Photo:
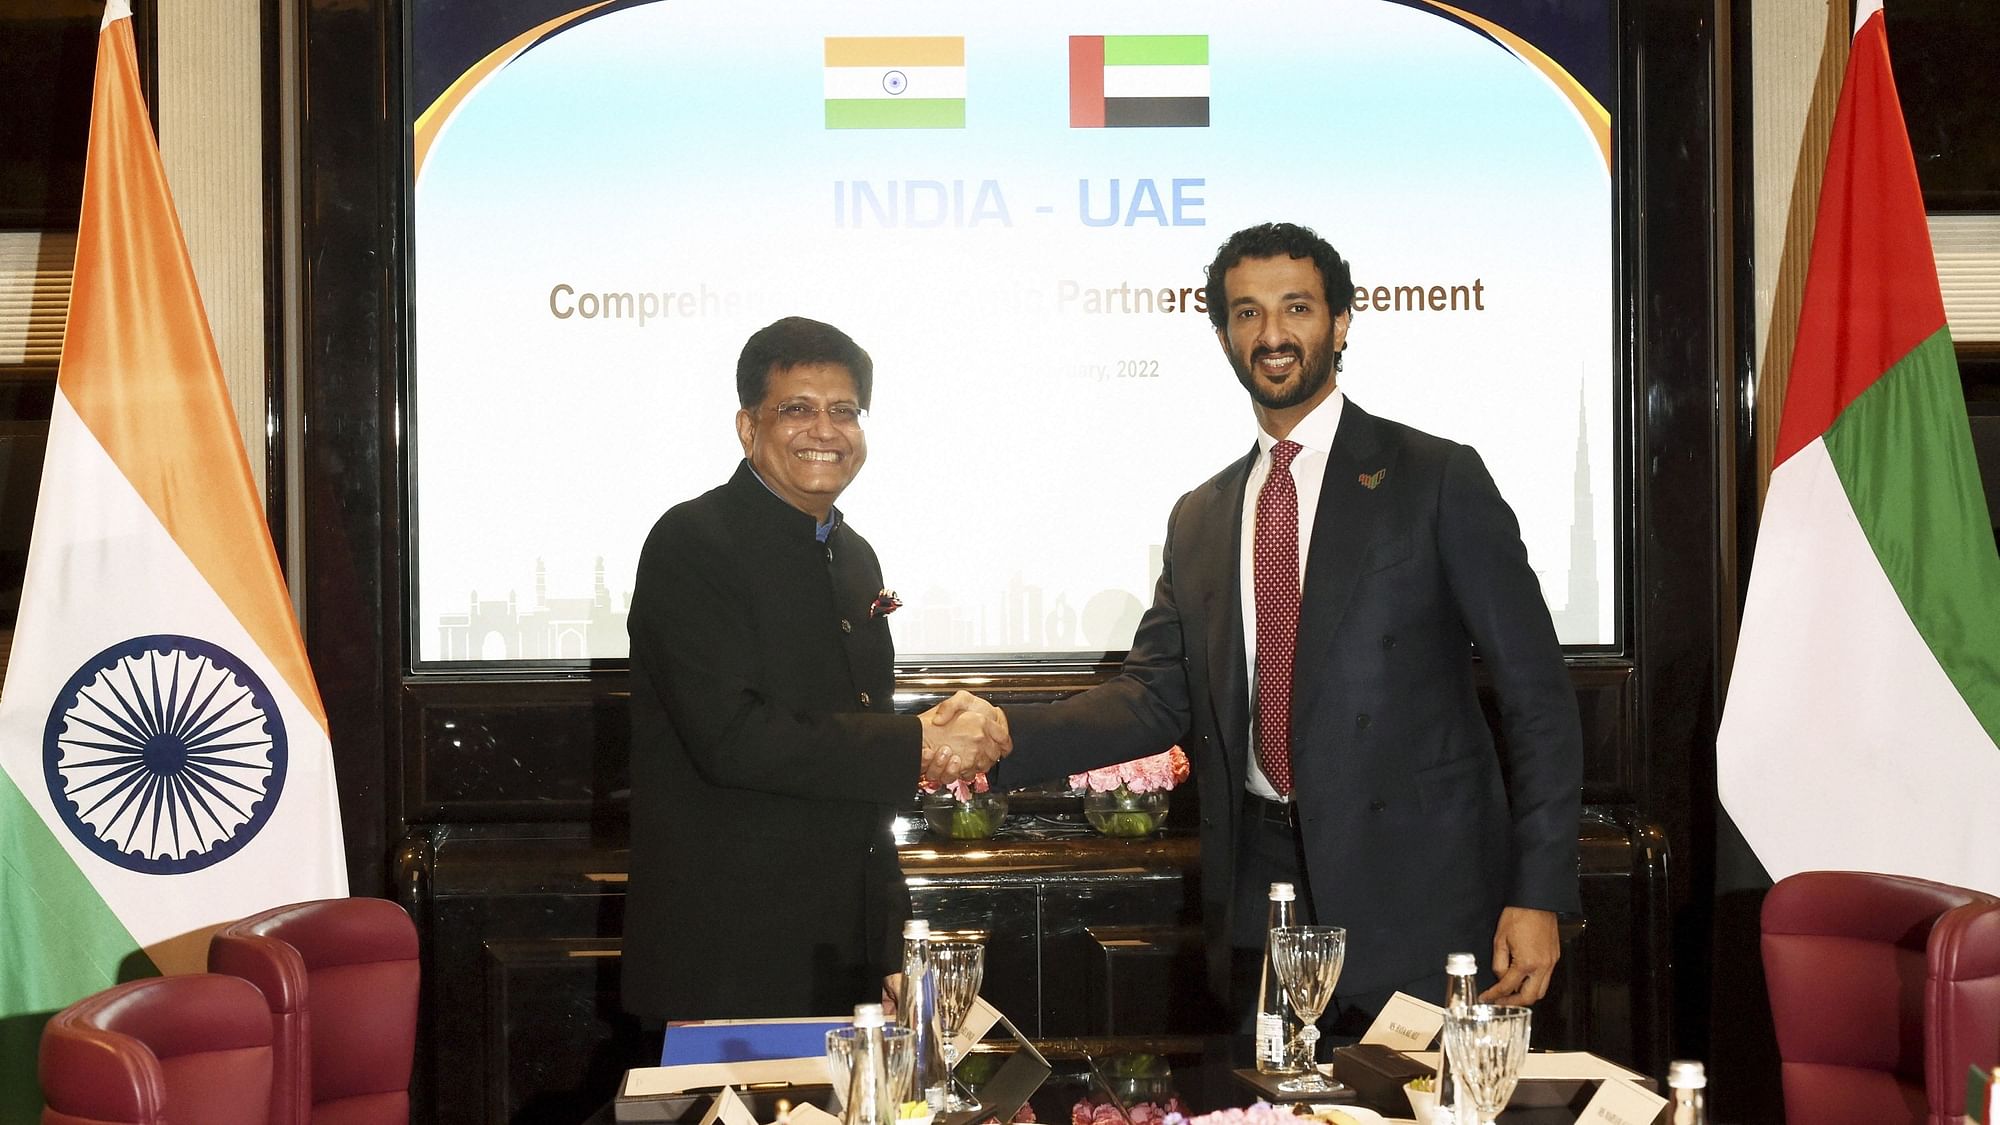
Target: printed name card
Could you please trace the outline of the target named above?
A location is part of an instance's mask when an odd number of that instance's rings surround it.
[[[825,1111],[809,1103],[800,1103],[791,1107],[788,1115],[782,1119],[790,1125],[841,1125],[841,1118]]]
[[[1001,1013],[982,998],[976,996],[954,1040],[958,1055],[962,1059],[980,1042],[1001,1018]]]
[[[754,1115],[738,1096],[732,1086],[724,1086],[718,1093],[708,1111],[701,1120],[700,1125],[759,1125]]]
[[[1359,1042],[1366,1044],[1379,1044],[1404,1052],[1425,1050],[1437,1036],[1444,1023],[1445,1009],[1401,992],[1395,992]]]
[[[1651,1125],[1668,1103],[1666,1098],[1622,1079],[1608,1078],[1602,1081],[1595,1095],[1578,1118],[1579,1125]]]

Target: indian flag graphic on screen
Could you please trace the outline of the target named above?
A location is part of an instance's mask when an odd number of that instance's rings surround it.
[[[1207,35],[1070,36],[1070,124],[1072,128],[1137,127],[1208,127],[1211,109]]]
[[[831,129],[961,129],[965,127],[966,78],[964,37],[933,36],[929,37],[827,37],[824,41],[825,128]]]

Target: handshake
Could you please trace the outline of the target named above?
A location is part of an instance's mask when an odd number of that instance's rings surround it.
[[[960,781],[968,781],[989,769],[1013,749],[1004,712],[987,701],[961,690],[921,715],[923,742],[923,778],[940,788]]]

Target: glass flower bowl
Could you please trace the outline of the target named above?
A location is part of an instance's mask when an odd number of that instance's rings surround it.
[[[929,830],[938,836],[960,840],[989,838],[999,830],[1006,816],[1008,805],[1006,794],[998,792],[975,793],[963,801],[945,790],[924,795],[922,807]]]
[[[1085,793],[1083,800],[1085,816],[1095,830],[1108,837],[1139,838],[1151,836],[1162,827],[1169,808],[1170,793],[1166,791],[1135,792],[1122,788],[1110,791]]]

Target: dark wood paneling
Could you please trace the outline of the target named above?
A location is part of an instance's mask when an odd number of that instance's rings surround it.
[[[629,773],[628,697],[623,673],[603,673],[592,677],[536,678],[506,677],[446,679],[434,676],[402,685],[403,745],[409,749],[405,800],[411,822],[460,824],[552,820],[592,821],[608,832],[621,832]],[[1635,805],[1641,788],[1630,749],[1634,674],[1628,661],[1600,660],[1571,666],[1585,735],[1585,800],[1593,803]],[[1016,705],[1060,697],[1066,690],[1032,682],[1012,685],[982,685],[981,691]],[[1497,704],[1482,684],[1482,703],[1497,722]],[[929,690],[915,694],[913,706],[924,706],[941,695]]]
[[[1682,861],[1668,867],[1673,964],[1706,966],[1715,827],[1713,740],[1718,711],[1722,629],[1735,615],[1736,393],[1729,372],[1732,279],[1720,243],[1731,196],[1718,167],[1717,100],[1717,5],[1703,0],[1646,0],[1621,6],[1619,161],[1628,174],[1619,177],[1621,340],[1630,364],[1629,463],[1620,475],[1628,494],[1628,643],[1635,669],[1630,760],[1644,817],[1661,825]],[[1704,1058],[1708,976],[1699,969],[1676,974],[1674,1008],[1642,1031],[1652,1046],[1632,1058],[1639,1070],[1661,1075],[1670,1053]]]
[[[301,0],[299,25],[302,80],[299,121],[302,265],[298,314],[302,360],[302,489],[304,635],[329,719],[345,831],[350,881],[358,893],[378,893],[387,888],[389,852],[402,836],[402,746],[391,720],[390,691],[403,665],[402,535],[398,415],[407,352],[402,334],[404,191],[400,88],[399,9],[388,0]]]
[[[610,803],[622,808],[629,781],[629,721],[622,673],[591,679],[473,679],[409,683],[402,688],[404,744],[410,749],[406,799],[413,821],[470,823],[534,820],[603,821]]]
[[[634,1065],[642,1038],[637,1022],[618,1007],[620,954],[617,940],[538,938],[491,941],[484,945],[486,1068],[479,1078],[490,1119],[526,1124],[583,1122],[608,1100],[625,1070]]]

